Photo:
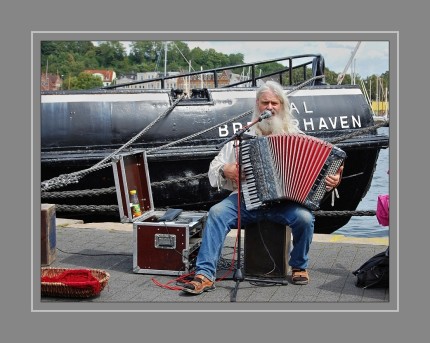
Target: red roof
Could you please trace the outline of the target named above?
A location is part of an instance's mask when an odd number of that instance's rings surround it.
[[[110,70],[84,70],[85,73],[95,74],[99,74],[103,75],[103,82],[111,82],[113,81],[114,71]]]

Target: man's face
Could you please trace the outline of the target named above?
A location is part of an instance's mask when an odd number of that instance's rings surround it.
[[[257,123],[257,126],[261,131],[263,135],[275,134],[279,134],[283,133],[283,118],[278,115],[282,109],[282,105],[276,95],[270,91],[265,91],[267,92],[262,93],[260,97],[257,101],[258,110],[260,114],[266,110],[270,110],[274,114],[270,117],[262,121]]]
[[[270,110],[274,116],[275,115],[278,114],[281,109],[282,104],[280,102],[278,98],[275,94],[270,91],[265,91],[267,92],[262,93],[260,97],[257,101],[257,104],[259,111],[260,114],[264,112],[266,110]]]

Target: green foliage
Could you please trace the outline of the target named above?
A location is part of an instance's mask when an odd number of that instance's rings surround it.
[[[385,101],[385,99],[389,99],[389,81],[390,83],[389,75],[388,71],[378,76],[376,75],[372,75],[364,79],[363,80],[363,84],[366,91],[371,101],[375,101],[377,100],[381,101]],[[364,93],[364,88],[363,91]]]
[[[125,49],[119,41],[110,41],[99,44],[99,46],[95,48],[95,57],[99,64],[99,68],[105,69],[116,68],[126,57]]]
[[[165,48],[167,43],[167,60],[166,67],[167,71],[188,72],[191,64],[191,71],[196,71],[244,64],[244,55],[240,53],[227,55],[211,49],[203,50],[197,47],[191,50],[186,43],[179,41],[173,41],[166,43],[162,41],[131,41],[129,56],[120,41],[108,41],[100,42],[96,45],[90,41],[41,41],[41,71],[60,75],[63,79],[63,89],[87,89],[102,86],[101,80],[88,74],[82,75],[84,69],[110,69],[115,71],[117,75],[141,72],[159,72],[164,71],[165,57]],[[273,73],[285,68],[282,64],[275,62],[255,67],[255,76]],[[376,85],[378,76],[374,75],[362,80],[373,101],[376,99]],[[307,77],[311,77],[311,68],[304,70],[293,70],[291,84],[295,85],[303,82],[305,72]],[[338,74],[325,67],[325,83],[333,85],[338,84]],[[389,87],[389,71],[379,76],[378,84],[382,83],[385,87]],[[247,75],[251,72],[249,68],[235,68],[233,72]],[[346,74],[341,84],[351,84],[351,75]],[[284,84],[290,84],[288,73],[284,73],[283,78]],[[356,84],[361,85],[361,77],[357,75]],[[279,80],[279,76],[274,74],[273,78]]]
[[[63,85],[63,89],[79,90],[86,89],[90,89],[99,88],[103,86],[103,83],[100,77],[87,73],[83,72],[81,72],[77,77],[75,76],[70,76],[64,80]]]
[[[76,76],[85,69],[89,68],[89,66],[94,66],[99,64],[94,58],[94,54],[92,52],[95,48],[92,42],[86,41],[41,41],[41,70],[45,72],[62,75],[63,76],[71,74],[72,76]]]

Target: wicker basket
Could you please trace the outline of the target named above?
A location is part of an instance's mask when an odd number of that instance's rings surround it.
[[[41,282],[41,295],[44,296],[60,297],[73,298],[86,298],[95,296],[99,294],[104,289],[108,282],[110,275],[105,271],[97,269],[88,269],[91,271],[91,275],[95,277],[99,281],[100,287],[98,292],[95,291],[93,287],[75,287],[58,282]],[[44,268],[41,268],[41,277],[55,277],[59,275],[65,271],[71,271],[74,269],[60,268],[55,268],[48,267]]]

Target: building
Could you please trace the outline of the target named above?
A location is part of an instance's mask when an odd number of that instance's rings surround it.
[[[186,90],[187,93],[192,89],[199,88],[215,88],[214,73],[203,73],[203,74],[187,76],[188,77],[179,77],[178,80],[177,88]],[[218,87],[226,86],[230,84],[230,74],[226,71],[217,74],[217,79]]]
[[[164,73],[158,72],[144,72],[140,73],[136,73],[136,81],[147,81],[153,79],[160,78],[164,77]],[[161,81],[155,81],[151,82],[148,82],[144,84],[136,85],[140,88],[151,89],[161,89]],[[178,87],[177,82],[177,78],[170,78],[172,79],[167,79],[165,80],[164,89],[175,89]],[[169,77],[179,75],[179,72],[166,72],[166,76]]]
[[[115,71],[111,70],[95,70],[91,69],[93,70],[84,70],[85,73],[88,73],[101,78],[103,83],[103,86],[108,86],[115,83],[116,81],[116,75]]]
[[[145,83],[138,84],[140,83],[124,86],[124,88],[131,89],[161,89],[161,81],[154,81],[150,82],[149,80],[160,78],[164,77],[164,73],[158,72],[141,72],[141,73],[122,75],[119,78],[116,83],[117,85],[142,81],[148,81]],[[177,78],[165,79],[164,89],[177,89]],[[179,72],[168,72],[165,74],[169,77],[179,75]]]
[[[125,84],[131,83],[136,81],[136,74],[126,74],[124,75],[120,75],[116,81],[116,85]],[[135,85],[130,85],[128,86],[124,86],[124,88],[136,88]]]
[[[41,89],[42,91],[51,90],[60,90],[62,86],[63,81],[59,75],[57,74],[43,73],[41,76]]]
[[[164,81],[164,89],[183,89],[185,92],[190,93],[191,89],[208,88],[215,88],[214,75],[213,73],[203,73],[197,75],[177,77],[169,78]],[[163,78],[165,73],[159,72],[141,72],[141,73],[122,75],[116,80],[116,85],[131,83],[135,83],[122,87],[129,89],[161,89],[161,81],[151,81],[149,80]],[[248,80],[249,78],[243,75],[235,74],[229,71],[224,71],[217,74],[217,87],[223,87],[242,81]],[[167,77],[177,76],[187,73],[185,72],[166,72]],[[251,86],[250,82],[242,84],[242,87],[246,87]],[[145,83],[137,83],[140,81],[145,81]],[[260,84],[263,81],[259,81]]]

